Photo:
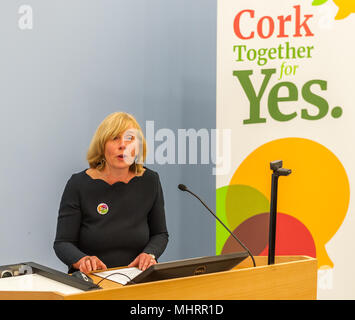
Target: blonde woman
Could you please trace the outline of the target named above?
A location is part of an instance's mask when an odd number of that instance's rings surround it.
[[[120,111],[107,116],[97,129],[93,137],[87,154],[87,158],[90,168],[72,175],[65,188],[60,204],[54,250],[59,259],[69,267],[69,273],[78,270],[87,273],[97,270],[121,266],[137,267],[143,270],[158,262],[156,260],[165,250],[168,240],[168,234],[166,225],[163,194],[158,173],[142,166],[146,156],[146,143],[140,126],[132,115]]]

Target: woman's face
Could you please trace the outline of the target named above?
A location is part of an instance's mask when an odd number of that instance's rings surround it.
[[[113,138],[113,139],[107,141],[105,145],[105,155],[106,163],[109,167],[117,169],[122,169],[129,168],[133,163],[135,161],[135,157],[138,152],[137,130],[133,128],[128,128],[123,134]]]

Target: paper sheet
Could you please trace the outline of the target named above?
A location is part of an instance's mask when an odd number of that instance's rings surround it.
[[[127,283],[142,272],[143,271],[139,269],[134,267],[132,268],[124,268],[115,270],[105,271],[96,273],[92,273],[95,275],[103,278],[107,278],[108,280],[113,281],[119,283],[123,285],[127,284]],[[104,279],[103,282],[105,281]]]

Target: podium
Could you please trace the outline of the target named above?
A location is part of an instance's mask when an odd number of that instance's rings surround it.
[[[246,259],[236,267],[228,271],[152,282],[125,286],[106,279],[99,284],[103,289],[67,294],[54,291],[0,291],[0,299],[7,300],[11,299],[18,300],[35,299],[44,300],[241,300],[245,299],[250,300],[312,300],[317,298],[317,259],[306,256],[277,256],[273,265],[267,265],[267,256],[255,256],[256,267],[253,267],[250,257]],[[103,278],[90,274],[96,284]]]

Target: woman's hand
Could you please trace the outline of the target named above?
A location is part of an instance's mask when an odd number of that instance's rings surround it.
[[[74,268],[80,270],[80,271],[85,273],[89,273],[96,270],[103,270],[107,269],[106,265],[98,258],[95,256],[85,256],[82,258],[74,264],[73,265]]]
[[[143,271],[150,267],[152,265],[156,264],[157,262],[152,256],[146,253],[141,253],[127,266],[130,267],[136,267]]]

